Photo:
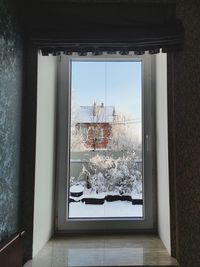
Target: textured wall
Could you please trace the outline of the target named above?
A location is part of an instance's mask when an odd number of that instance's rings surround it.
[[[19,212],[19,181],[20,151],[20,138],[21,116],[21,103],[22,81],[22,52],[21,43],[16,25],[17,25],[15,18],[15,10],[10,1],[8,0],[0,0],[0,242],[8,236],[18,230]]]
[[[174,120],[173,125],[173,132],[169,128],[171,136],[175,139],[173,141],[174,149],[170,151],[170,157],[173,158],[173,172],[175,184],[175,190],[176,214],[172,214],[176,216],[176,254],[181,267],[195,267],[200,266],[200,14],[200,4],[199,0],[177,0],[177,15],[182,21],[185,28],[185,47],[183,51],[175,54],[172,59],[174,62],[174,81],[172,85],[169,89],[172,97],[169,107],[170,120]]]

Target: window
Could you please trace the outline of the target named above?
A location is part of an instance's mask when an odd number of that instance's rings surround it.
[[[154,179],[153,175],[154,161],[154,147],[153,80],[153,57],[148,55],[139,57],[133,56],[108,55],[103,57],[88,56],[84,57],[68,56],[61,56],[59,63],[58,116],[58,205],[58,220],[57,224],[58,230],[73,230],[106,229],[110,230],[119,229],[152,229],[154,221]]]

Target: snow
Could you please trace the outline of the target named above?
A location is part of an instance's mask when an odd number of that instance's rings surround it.
[[[78,193],[83,192],[84,188],[82,185],[74,185],[70,187],[70,192],[73,193]]]
[[[136,199],[143,199],[143,194],[141,193],[136,194],[133,192],[132,191],[131,196],[133,200]]]
[[[101,199],[105,197],[105,193],[104,192],[100,193],[96,194],[98,193],[92,192],[89,194],[85,194],[84,193],[83,198],[88,198]]]
[[[102,205],[95,205],[85,204],[81,202],[74,203],[74,202],[70,203],[69,206],[69,218],[102,218],[107,217],[105,218],[118,217],[142,217],[143,215],[143,205],[134,205],[130,202],[126,201],[121,201],[107,202],[107,201]]]
[[[96,193],[92,193],[90,194],[86,194],[82,195],[79,197],[70,196],[71,199],[73,199],[78,202],[79,201],[80,201],[84,198],[88,198],[101,199],[105,197],[105,193],[101,193],[97,194]]]

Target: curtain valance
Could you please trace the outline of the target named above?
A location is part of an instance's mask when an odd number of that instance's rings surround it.
[[[125,55],[132,51],[138,55],[143,54],[146,50],[151,54],[162,52],[176,51],[182,49],[183,46],[184,32],[182,24],[176,17],[175,12],[175,4],[171,3],[140,3],[127,1],[123,2],[95,3],[89,2],[81,3],[76,1],[75,3],[69,2],[57,2],[59,3],[42,2],[37,6],[30,6],[27,16],[27,31],[33,44],[37,46],[45,56],[50,54],[57,55],[61,53],[68,54],[75,52],[83,56],[90,52],[96,55],[100,55],[104,52],[110,53],[114,53],[118,52]]]

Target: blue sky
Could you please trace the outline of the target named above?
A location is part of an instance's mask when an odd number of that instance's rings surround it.
[[[103,103],[107,106],[115,106],[116,112],[126,112],[131,114],[134,119],[141,119],[141,62],[124,62],[120,61],[116,62],[96,61],[72,61],[72,97],[75,96],[75,101],[78,105],[83,106],[91,106],[95,100],[98,104]]]

